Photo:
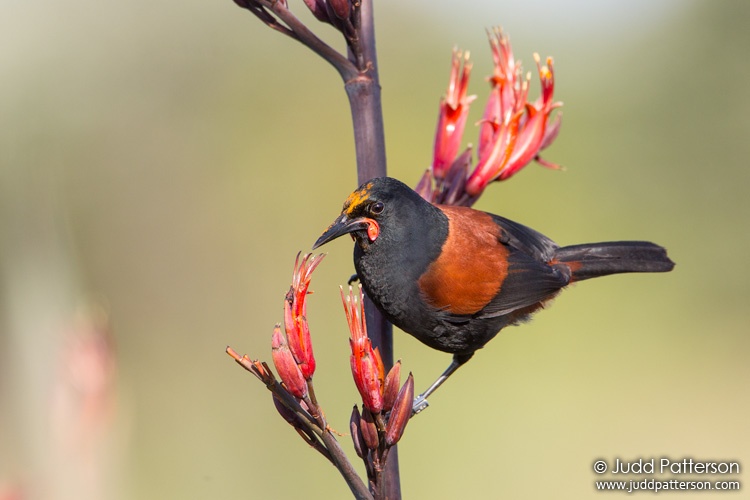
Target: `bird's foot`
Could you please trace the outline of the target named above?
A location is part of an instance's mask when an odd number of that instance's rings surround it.
[[[429,405],[429,403],[424,395],[421,394],[415,398],[413,403],[412,412],[412,416],[416,415],[426,409]]]
[[[351,275],[347,282],[347,284],[351,286],[354,283],[360,280],[358,274],[354,273],[356,274]]]

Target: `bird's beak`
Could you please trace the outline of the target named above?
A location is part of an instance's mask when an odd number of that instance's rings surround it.
[[[334,221],[324,233],[318,239],[313,246],[313,250],[334,239],[346,234],[361,230],[368,230],[369,226],[374,222],[370,219],[363,217],[351,219],[346,215],[344,214]]]

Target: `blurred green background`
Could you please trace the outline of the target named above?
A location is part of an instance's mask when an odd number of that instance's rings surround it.
[[[230,1],[28,2],[5,0],[0,11],[0,497],[146,499],[348,498],[348,489],[333,468],[314,453],[276,413],[266,390],[225,356],[225,345],[269,361],[272,325],[282,319],[282,301],[297,250],[306,251],[335,216],[356,182],[348,105],[338,75],[300,45],[273,32]],[[562,174],[532,165],[508,182],[491,186],[477,206],[530,225],[563,244],[616,239],[650,239],[666,246],[678,266],[672,274],[618,276],[574,286],[529,324],[505,330],[431,399],[432,407],[409,425],[400,449],[404,498],[595,498],[593,461],[660,457],[729,460],[750,466],[750,280],[745,261],[750,251],[748,50],[750,3],[743,1],[588,1],[375,2],[390,174],[414,185],[430,161],[438,100],[446,88],[452,46],[470,50],[475,64],[470,92],[480,95],[470,121],[480,118],[492,62],[484,28],[502,24],[527,69],[533,69],[532,52],[555,56],[556,97],[564,102],[562,132],[545,157],[568,168]],[[351,243],[343,238],[324,249],[330,253],[314,276],[308,310],[318,362],[315,387],[333,426],[345,432],[356,393],[349,370],[347,332],[336,287],[352,274]],[[89,402],[70,363],[83,310],[105,309],[114,349],[82,350],[98,383]],[[422,390],[450,361],[397,331],[396,354]],[[314,29],[340,47],[330,27],[315,23]],[[476,143],[476,128],[469,126],[464,140]],[[728,479],[750,482],[746,472]]]

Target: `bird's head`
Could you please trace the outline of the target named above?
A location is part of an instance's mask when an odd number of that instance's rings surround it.
[[[326,243],[345,234],[350,234],[361,246],[366,247],[385,235],[397,225],[404,225],[410,217],[411,208],[429,204],[410,188],[396,179],[385,177],[379,177],[365,183],[352,193],[346,199],[341,213],[315,243],[313,249],[317,248]]]

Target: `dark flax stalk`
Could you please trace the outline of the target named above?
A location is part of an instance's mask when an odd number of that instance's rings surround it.
[[[345,87],[349,100],[352,117],[356,152],[358,184],[361,184],[372,178],[386,176],[386,160],[384,128],[381,100],[381,89],[378,76],[377,56],[374,29],[373,0],[362,0],[361,4],[359,34],[363,62],[365,66],[358,76],[345,82]],[[369,336],[374,346],[379,348],[386,371],[390,370],[394,362],[392,327],[369,299],[365,303],[366,319]],[[395,446],[390,449],[386,467],[381,477],[383,482],[375,493],[378,497],[396,500],[401,498],[399,469],[397,447]]]

